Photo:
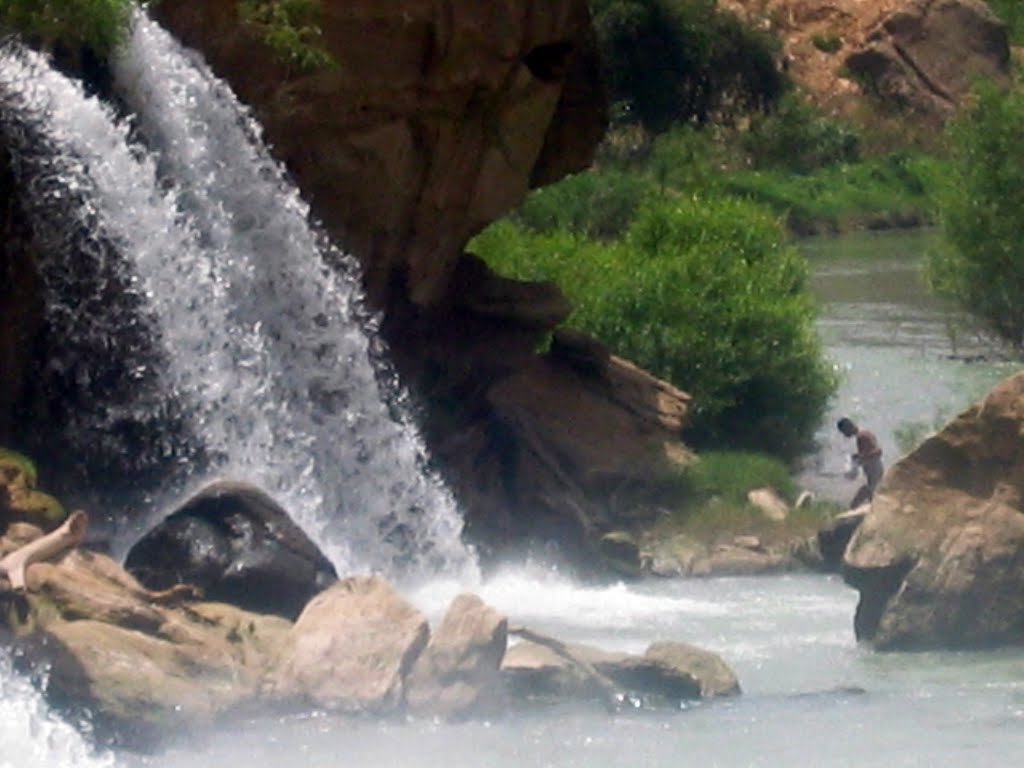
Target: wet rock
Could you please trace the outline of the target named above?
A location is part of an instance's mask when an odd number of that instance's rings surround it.
[[[406,677],[430,639],[426,618],[399,595],[389,583],[379,576],[347,577],[313,599],[298,618],[267,678],[263,694],[272,701],[311,706],[345,713],[374,713],[394,711],[404,702]]]
[[[841,570],[846,581],[861,592],[855,623],[857,636],[882,649],[990,647],[1024,642],[1024,455],[1024,372],[999,383],[984,399],[965,411],[889,470],[868,512],[847,546]]]
[[[855,531],[869,511],[871,505],[866,505],[854,510],[849,510],[833,517],[819,530],[816,536],[817,546],[821,556],[823,570],[830,572],[839,572],[846,548]]]
[[[76,716],[88,716],[98,737],[137,747],[148,747],[167,734],[209,726],[217,716],[255,698],[264,673],[290,625],[285,619],[244,612],[234,606],[191,601],[190,592],[151,593],[108,556],[76,548],[48,562],[31,563],[26,570],[26,590],[14,591],[0,578],[0,628],[13,635],[26,663],[39,662],[48,670],[46,692],[53,705]],[[0,542],[0,552],[10,552],[43,533],[19,523]]]
[[[681,701],[708,699],[740,693],[740,686],[734,673],[718,655],[684,643],[654,642],[643,655],[608,652],[580,644],[545,644],[524,640],[510,647],[502,666],[511,692],[516,698],[583,699],[607,701],[607,680],[616,687],[622,696],[639,697],[653,703],[677,704]]]
[[[748,502],[761,511],[767,519],[777,522],[785,521],[790,512],[789,506],[783,498],[773,488],[765,487],[750,490],[747,495]]]
[[[464,594],[456,597],[426,649],[417,660],[406,682],[406,700],[410,711],[416,714],[452,718],[486,715],[495,711],[500,702],[499,669],[507,647],[507,619],[474,595]]]
[[[125,566],[145,587],[156,590],[168,589],[176,584],[190,584],[201,588],[208,599],[230,603],[254,612],[269,613],[294,619],[313,596],[337,580],[334,567],[280,506],[259,489],[244,484],[224,481],[208,486],[141,538],[129,551]]]

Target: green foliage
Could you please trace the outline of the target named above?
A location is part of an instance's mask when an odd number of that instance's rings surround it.
[[[936,202],[933,191],[949,173],[948,164],[932,156],[914,152],[868,159],[858,163],[833,165],[805,175],[794,175],[781,170],[735,172],[724,177],[720,183],[726,191],[760,202],[787,216],[790,228],[799,231],[814,231],[822,228],[838,231],[847,230],[867,222],[886,221],[901,224],[930,222],[934,219]]]
[[[733,116],[766,106],[781,94],[785,82],[776,63],[777,40],[746,25],[736,15],[719,9],[717,0],[592,0],[591,5],[599,48],[612,98],[625,106],[625,111],[653,131],[662,131],[675,121],[707,121],[713,114]]]
[[[836,53],[841,49],[843,44],[842,40],[838,35],[832,34],[817,34],[812,37],[812,44],[820,51],[824,53]]]
[[[1008,25],[1011,42],[1016,45],[1024,44],[1024,4],[1019,0],[987,0],[992,10]]]
[[[940,196],[943,235],[950,247],[933,250],[928,259],[929,281],[937,293],[951,298],[996,336],[1009,344],[1018,354],[1024,354],[1024,146],[1021,142],[1020,127],[1024,122],[1024,87],[1005,88],[990,83],[979,83],[974,105],[950,126],[954,178]]]
[[[322,9],[320,0],[239,0],[239,14],[243,22],[258,30],[265,44],[269,47],[280,62],[298,71],[307,72],[334,66],[335,61],[320,43],[322,32],[319,22]]]
[[[756,488],[771,487],[792,504],[798,491],[786,465],[775,457],[763,454],[728,451],[710,451],[703,454],[687,468],[684,474],[691,498],[701,501],[706,501],[716,497],[728,503],[742,505],[747,504],[747,494]]]
[[[733,198],[668,197],[645,202],[621,243],[601,243],[563,231],[534,236],[507,222],[490,227],[470,245],[499,272],[525,279],[553,279],[561,285],[576,308],[569,324],[606,342],[619,353],[694,394],[696,405],[688,440],[698,448],[722,446],[771,452],[790,460],[809,448],[812,434],[836,385],[834,374],[824,360],[813,322],[815,313],[806,284],[806,262],[786,244],[778,223],[764,208]]]
[[[67,46],[85,45],[91,48],[101,57],[105,57],[125,39],[134,0],[0,0],[0,35],[12,34],[26,38],[45,47],[51,46],[58,41]]]
[[[627,227],[641,202],[652,190],[651,184],[641,176],[617,170],[604,170],[573,175],[553,185],[534,191],[513,217],[525,227],[536,232],[543,232],[560,229],[577,234],[602,239],[619,236]]]
[[[773,109],[754,119],[749,130],[744,137],[743,144],[754,168],[777,168],[805,174],[817,169],[839,163],[855,162],[859,157],[859,137],[853,129],[843,123],[820,114],[812,106],[795,95],[789,95],[781,100]]]

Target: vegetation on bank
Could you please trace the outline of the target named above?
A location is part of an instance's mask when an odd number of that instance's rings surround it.
[[[952,123],[949,130],[953,173],[949,183],[943,187],[939,196],[945,246],[931,253],[927,270],[935,291],[950,298],[981,323],[983,328],[1008,345],[1018,355],[1024,358],[1024,147],[1021,143],[1020,127],[1024,122],[1024,88],[1019,77],[1009,89],[986,81],[976,85],[974,103]]]

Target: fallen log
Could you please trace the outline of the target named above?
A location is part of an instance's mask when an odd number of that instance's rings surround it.
[[[26,569],[31,563],[50,559],[80,544],[84,539],[89,518],[84,511],[76,510],[56,529],[6,555],[0,562],[0,573],[8,578],[14,590],[26,590]]]
[[[623,694],[613,681],[599,671],[589,662],[574,652],[567,644],[552,637],[541,634],[524,627],[516,626],[510,626],[507,634],[517,636],[534,643],[548,648],[574,666],[596,685],[601,694],[602,700],[608,710],[613,713],[619,710],[624,699]]]

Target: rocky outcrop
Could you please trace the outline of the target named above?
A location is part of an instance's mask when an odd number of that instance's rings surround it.
[[[568,665],[554,673],[547,662],[523,661],[523,644],[507,655],[508,620],[474,595],[460,595],[453,602],[432,641],[425,617],[380,576],[346,577],[310,601],[296,622],[223,603],[203,601],[193,586],[179,584],[165,591],[148,590],[107,556],[77,548],[82,529],[47,534],[25,523],[14,523],[0,540],[0,638],[17,646],[19,663],[45,669],[46,693],[53,705],[90,724],[91,732],[103,742],[150,748],[162,739],[214,727],[229,717],[256,713],[326,711],[339,715],[416,716],[432,718],[488,717],[510,707],[530,705],[534,698],[589,699],[596,680],[603,700],[615,711],[626,703],[677,706],[680,701],[739,693],[736,677],[718,656],[681,643],[654,643],[643,656],[609,654],[593,649],[582,650],[521,628],[515,630]],[[13,577],[13,561],[26,564],[24,583]],[[84,523],[84,514],[76,512],[68,523]],[[572,682],[552,688],[562,677]]]
[[[861,592],[854,626],[858,637],[884,649],[927,648],[971,648],[1024,643],[1024,467],[1024,373],[1019,373],[996,386],[987,397],[967,410],[889,470],[868,512],[846,549],[842,570],[845,580]]]
[[[163,590],[181,583],[191,584],[201,589],[209,600],[231,603],[251,611],[278,615],[294,620],[312,597],[338,580],[335,569],[319,549],[276,502],[257,488],[237,482],[220,481],[202,490],[141,538],[129,551],[125,564],[128,571],[148,589]]]
[[[1010,53],[1006,27],[981,0],[911,0],[887,16],[868,36],[864,44],[846,58],[845,66],[870,92],[878,96],[892,109],[941,120],[950,117],[969,92],[974,78],[989,77],[1008,82]]]
[[[932,125],[947,118],[966,93],[974,73],[1001,78],[1007,77],[1007,33],[982,0],[720,0],[720,4],[780,36],[787,71],[810,98],[829,113],[863,121],[865,113],[878,118],[878,109]]]

